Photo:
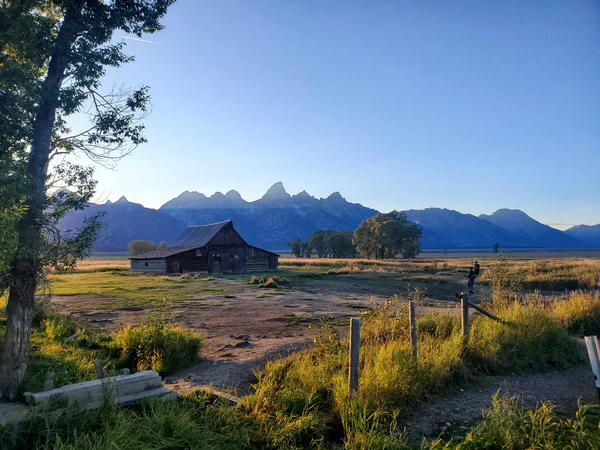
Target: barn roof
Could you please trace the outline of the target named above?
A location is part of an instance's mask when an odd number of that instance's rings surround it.
[[[192,250],[198,247],[194,246],[191,247],[187,246],[185,247],[169,247],[161,248],[151,251],[142,253],[134,256],[130,256],[129,259],[146,259],[165,258],[171,256],[191,250]]]
[[[178,238],[172,247],[192,247],[196,248],[206,246],[216,235],[220,230],[233,222],[230,220],[225,221],[212,224],[193,226],[189,226]]]
[[[192,226],[188,226],[171,247],[160,248],[155,250],[129,257],[129,259],[146,259],[165,258],[206,246],[217,234],[221,230],[228,225],[233,223],[230,219],[225,221],[211,224]],[[273,252],[248,245],[250,246],[277,256],[280,256]]]

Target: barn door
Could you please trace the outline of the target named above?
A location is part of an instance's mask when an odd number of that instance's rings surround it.
[[[216,274],[220,274],[222,271],[221,267],[221,263],[220,258],[215,258],[213,259],[212,270],[213,268],[212,272]]]
[[[176,257],[177,258],[173,258],[171,262],[172,266],[172,273],[181,273],[181,261],[180,259]]]

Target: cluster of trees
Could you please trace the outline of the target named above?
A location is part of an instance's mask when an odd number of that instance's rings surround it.
[[[11,400],[17,396],[28,362],[34,302],[47,268],[73,265],[76,259],[87,254],[101,227],[100,217],[89,218],[81,229],[67,234],[58,232],[57,222],[71,209],[83,209],[94,194],[96,185],[91,168],[66,162],[67,155],[76,154],[88,157],[91,161],[109,166],[140,144],[145,142],[143,120],[149,109],[148,88],[103,90],[101,82],[107,67],[115,68],[132,61],[132,57],[124,53],[124,41],[114,43],[114,35],[129,33],[139,36],[161,30],[160,20],[174,0],[138,0],[116,1],[80,0],[3,0],[0,4],[0,288],[7,292],[7,319],[0,361],[0,396]],[[89,122],[75,131],[69,128],[68,119],[75,114]]]
[[[287,244],[291,249],[292,254],[298,257],[304,257],[309,258],[314,255],[323,258],[353,258],[359,256],[353,241],[353,232],[350,230],[343,230],[339,231],[331,230],[317,230],[310,235],[306,240],[302,241],[300,237],[295,237]]]
[[[299,237],[295,237],[287,244],[295,256],[308,258],[315,255],[321,258],[327,257],[334,258],[352,258],[360,256],[372,259],[394,258],[401,254],[404,258],[415,258],[420,252],[420,246],[419,239],[422,235],[422,230],[418,225],[409,223],[405,213],[396,211],[388,213],[380,213],[368,219],[364,220],[354,232],[349,230],[336,231],[332,230],[319,230],[314,232],[304,241]]]
[[[167,248],[167,241],[161,241],[157,244],[156,242],[144,240],[135,240],[130,242],[127,247],[129,256],[135,256],[146,252],[153,251],[159,248]]]
[[[362,256],[374,259],[394,258],[399,254],[406,258],[415,258],[420,252],[420,246],[419,239],[422,235],[422,230],[417,224],[410,224],[404,212],[393,211],[388,213],[380,213],[362,222],[359,227],[354,233],[354,244]]]

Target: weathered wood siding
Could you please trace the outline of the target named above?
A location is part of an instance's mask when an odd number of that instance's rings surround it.
[[[165,258],[156,258],[154,259],[142,259],[138,260],[134,259],[130,260],[131,264],[131,272],[140,272],[158,274],[167,274],[167,266]]]
[[[255,272],[276,271],[278,267],[278,256],[274,254],[252,246],[248,245],[246,251],[246,269],[248,273]]]
[[[221,229],[210,241],[206,246],[162,258],[152,258],[136,260],[131,260],[131,271],[161,274],[171,274],[196,272],[223,273],[227,274],[253,272],[277,271],[278,265],[278,256],[273,253],[248,245],[230,223]]]
[[[177,255],[181,260],[181,273],[200,272],[208,272],[208,252],[206,246],[198,249],[194,250],[178,255]]]

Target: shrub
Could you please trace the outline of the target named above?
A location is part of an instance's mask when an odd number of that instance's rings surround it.
[[[116,337],[116,346],[120,349],[122,357],[121,363],[129,367],[135,367],[137,371],[152,369],[163,375],[171,374],[180,368],[192,363],[198,358],[202,343],[200,335],[188,331],[171,323],[172,319],[169,305],[166,301],[163,306],[150,313],[139,327],[133,328],[129,325],[119,331]]]
[[[42,324],[45,335],[52,341],[61,341],[75,334],[78,328],[77,323],[70,317],[58,314],[51,313],[50,315]]]

